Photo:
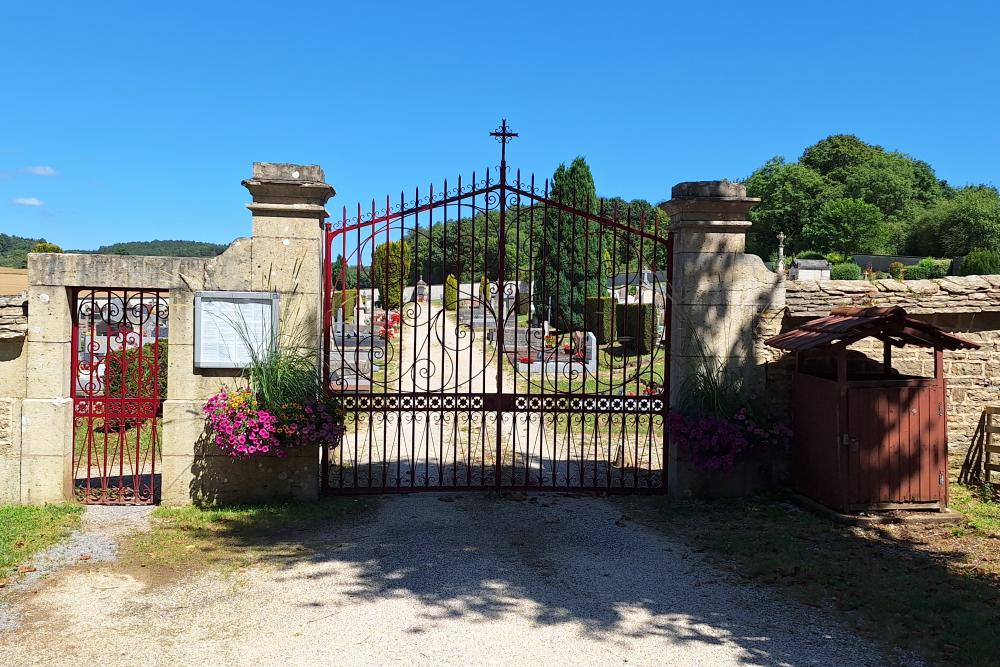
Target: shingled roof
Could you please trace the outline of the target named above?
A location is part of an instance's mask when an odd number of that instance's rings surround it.
[[[798,352],[838,344],[849,344],[868,337],[873,337],[888,342],[897,347],[908,345],[952,350],[978,348],[979,344],[948,333],[936,326],[907,316],[906,311],[900,307],[839,307],[832,310],[831,315],[812,320],[796,328],[766,340],[767,345],[781,349]]]

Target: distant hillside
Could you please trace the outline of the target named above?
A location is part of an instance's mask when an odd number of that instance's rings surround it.
[[[0,233],[0,266],[12,268],[27,268],[26,260],[28,251],[38,243],[46,240],[39,238],[30,238],[11,235]]]
[[[75,252],[91,252],[100,254],[164,256],[203,257],[213,257],[219,255],[226,249],[227,245],[203,242],[178,240],[155,240],[149,241],[124,242],[101,246],[93,251],[71,251]]]
[[[95,250],[69,250],[65,252],[128,255],[174,256],[191,257],[212,257],[220,254],[228,247],[223,244],[177,240],[155,240],[151,241],[124,242],[101,246]],[[28,238],[0,233],[0,267],[27,268],[27,253],[38,243],[47,240],[42,238]]]

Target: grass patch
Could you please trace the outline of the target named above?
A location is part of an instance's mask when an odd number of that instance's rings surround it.
[[[153,435],[154,425],[150,419],[139,420],[139,424],[126,429],[113,429],[105,433],[102,429],[102,420],[94,419],[93,424],[89,429],[86,421],[77,424],[74,429],[74,457],[81,471],[86,467],[86,458],[88,447],[88,433],[92,433],[91,442],[89,446],[93,464],[100,467],[105,457],[117,467],[119,456],[123,454],[126,464],[135,464],[137,440],[139,447],[139,462],[144,468],[148,468],[150,454],[153,450]],[[162,419],[157,417],[155,423],[157,439],[155,453],[157,463],[159,464],[162,434]]]
[[[0,580],[4,580],[16,571],[17,566],[25,562],[34,554],[52,545],[65,537],[74,529],[78,527],[83,510],[83,506],[72,504],[59,504],[39,506],[0,505]]]
[[[314,503],[275,503],[256,505],[225,506],[216,508],[178,507],[161,507],[154,510],[152,530],[135,538],[124,551],[123,560],[126,564],[169,574],[187,573],[210,567],[232,570],[267,561],[282,563],[308,555],[311,549],[305,543],[309,533],[348,521],[371,507],[374,501],[363,498],[333,498]]]
[[[996,570],[997,540],[970,527],[975,539],[954,533],[953,527],[891,526],[864,528],[838,526],[778,498],[710,503],[672,504],[661,498],[623,500],[639,520],[683,539],[720,567],[742,577],[780,589],[784,594],[809,606],[831,611],[864,636],[883,644],[888,651],[913,651],[934,664],[995,665],[1000,651],[1000,634],[996,633],[997,611],[1000,607],[1000,575]],[[994,507],[980,510],[985,519],[971,519],[989,527]]]
[[[957,484],[952,484],[950,488],[950,504],[951,508],[965,515],[968,521],[969,528],[983,535],[993,537],[1000,537],[1000,502],[990,497],[990,489],[986,486],[975,488]]]

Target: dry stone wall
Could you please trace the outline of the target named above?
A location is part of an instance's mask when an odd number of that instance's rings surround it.
[[[915,281],[878,280],[874,281],[788,281],[786,285],[786,313],[781,330],[791,329],[810,319],[826,315],[836,306],[901,306],[911,315],[933,323],[981,345],[979,350],[964,350],[945,353],[945,371],[948,382],[948,415],[949,447],[963,452],[970,443],[984,406],[1000,405],[1000,276],[969,276]],[[894,351],[894,367],[904,374],[933,375],[933,353],[922,348],[909,347]],[[777,395],[788,395],[786,384],[791,376],[790,359],[771,359],[772,368],[768,370],[769,391]],[[876,361],[881,361],[882,349],[880,341],[866,340],[851,347]]]
[[[20,428],[21,414],[21,404],[25,391],[25,364],[23,349],[27,326],[26,306],[27,300],[26,292],[14,295],[0,295],[0,502],[14,502],[19,499],[21,438]]]
[[[15,295],[0,295],[0,340],[23,339],[27,329],[27,293],[22,293]]]

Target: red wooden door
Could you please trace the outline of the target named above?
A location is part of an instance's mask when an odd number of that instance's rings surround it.
[[[944,501],[946,497],[946,469],[943,393],[934,380],[907,382],[892,386],[850,386],[848,393],[848,430],[847,447],[848,469],[848,503],[852,509],[914,503],[931,503]]]

